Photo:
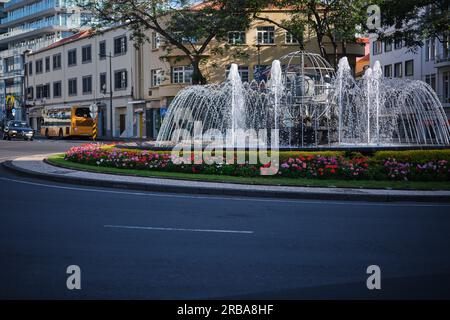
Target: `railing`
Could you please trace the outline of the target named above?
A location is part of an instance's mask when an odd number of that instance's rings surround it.
[[[22,77],[24,76],[24,72],[23,69],[21,70],[13,70],[1,73],[0,74],[0,79],[10,78],[15,77]]]
[[[62,26],[61,19],[59,19],[59,15],[56,16],[53,16],[49,18],[39,20],[35,22],[28,24],[26,28],[13,30],[8,32],[1,35],[0,36],[0,40],[25,33],[40,29],[42,28],[54,26]]]
[[[54,39],[44,40],[34,43],[25,44],[21,46],[19,46],[12,48],[6,50],[0,51],[0,56],[3,57],[8,57],[21,54],[22,53],[26,50],[30,50],[35,51],[48,46],[59,40],[60,40],[60,38],[56,38]]]
[[[23,0],[12,0],[10,1],[5,3],[4,6],[6,8],[13,6],[19,3],[25,1]]]
[[[441,64],[439,63],[449,62],[450,60],[450,52],[446,54],[443,54],[436,56],[435,60],[435,64]]]
[[[37,13],[51,9],[57,7],[57,5],[58,1],[52,0],[43,0],[45,1],[40,1],[23,7],[19,9],[8,12],[7,17],[3,19],[2,19],[1,23],[3,24],[23,18]]]

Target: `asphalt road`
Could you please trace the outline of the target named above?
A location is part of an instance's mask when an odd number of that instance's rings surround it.
[[[164,194],[84,187],[36,180],[17,176],[0,168],[0,298],[153,298],[160,299],[261,298],[265,299],[330,298],[450,298],[450,208],[449,204],[334,202]],[[8,142],[0,141],[0,159],[21,155],[63,151],[70,145],[80,143],[73,141]],[[369,291],[366,287],[366,268],[370,265],[380,265],[382,290]],[[66,286],[66,267],[77,264],[81,269],[81,290],[68,290]]]

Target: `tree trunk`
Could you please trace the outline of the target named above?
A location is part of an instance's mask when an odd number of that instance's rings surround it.
[[[330,61],[324,45],[323,42],[323,40],[324,36],[318,33],[316,29],[317,39],[317,43],[319,47],[320,53],[320,54],[326,61],[330,63]]]
[[[200,62],[198,58],[194,58],[194,59],[192,62],[193,69],[192,80],[192,84],[197,85],[203,85],[207,84],[207,80],[203,75],[201,71],[199,66]]]
[[[334,67],[337,68],[338,64],[338,46],[334,41],[333,44],[333,56],[334,54],[333,61]]]
[[[348,41],[344,40],[342,42],[342,55],[343,57],[347,56],[347,42]]]

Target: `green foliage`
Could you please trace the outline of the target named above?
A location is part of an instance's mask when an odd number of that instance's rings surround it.
[[[227,37],[229,31],[247,29],[251,21],[251,13],[247,8],[247,0],[212,0],[199,5],[193,5],[192,1],[182,0],[130,0],[108,1],[86,0],[76,0],[79,6],[93,13],[94,17],[91,22],[95,30],[102,30],[106,27],[121,25],[126,25],[132,32],[132,36],[136,46],[140,46],[143,42],[149,41],[149,30],[154,31],[161,35],[168,45],[164,46],[167,60],[174,47],[180,49],[193,66],[193,73],[192,78],[194,84],[205,84],[206,80],[200,69],[200,63],[205,57],[205,52],[210,46],[214,38],[220,40]],[[220,55],[220,49],[212,52]]]
[[[276,2],[268,0],[255,0],[259,5],[256,9],[254,16],[257,20],[270,22],[287,31],[293,35],[300,43],[300,47],[304,48],[305,32],[312,31],[319,47],[322,57],[337,66],[338,58],[338,51],[341,51],[345,56],[348,43],[355,43],[357,39],[355,35],[359,33],[358,26],[364,24],[367,18],[366,13],[367,1],[361,0],[281,0]],[[272,5],[284,10],[289,17],[280,23],[273,20],[263,14],[263,10],[267,5]],[[325,44],[330,41],[333,47],[333,52],[328,52]],[[337,50],[340,45],[341,50]]]
[[[404,41],[405,46],[415,51],[422,46],[425,39],[434,38],[443,43],[449,35],[450,29],[449,25],[450,17],[449,12],[450,2],[447,0],[410,0],[406,1],[390,0],[374,0],[373,3],[380,6],[382,15],[382,25],[385,29],[377,32],[381,40],[391,41],[400,39]],[[393,32],[390,30],[394,28]]]
[[[403,162],[426,163],[426,162],[433,161],[445,160],[450,162],[450,150],[446,149],[444,150],[419,150],[397,151],[377,151],[371,160],[377,161],[381,161],[388,158],[395,159],[398,161]]]

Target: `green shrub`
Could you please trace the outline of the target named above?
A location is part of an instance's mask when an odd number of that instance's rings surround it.
[[[423,163],[431,161],[435,161],[444,160],[450,161],[450,150],[447,149],[443,150],[418,150],[396,151],[377,151],[374,156],[369,160],[379,162],[390,158],[395,159],[400,162],[404,162]]]

